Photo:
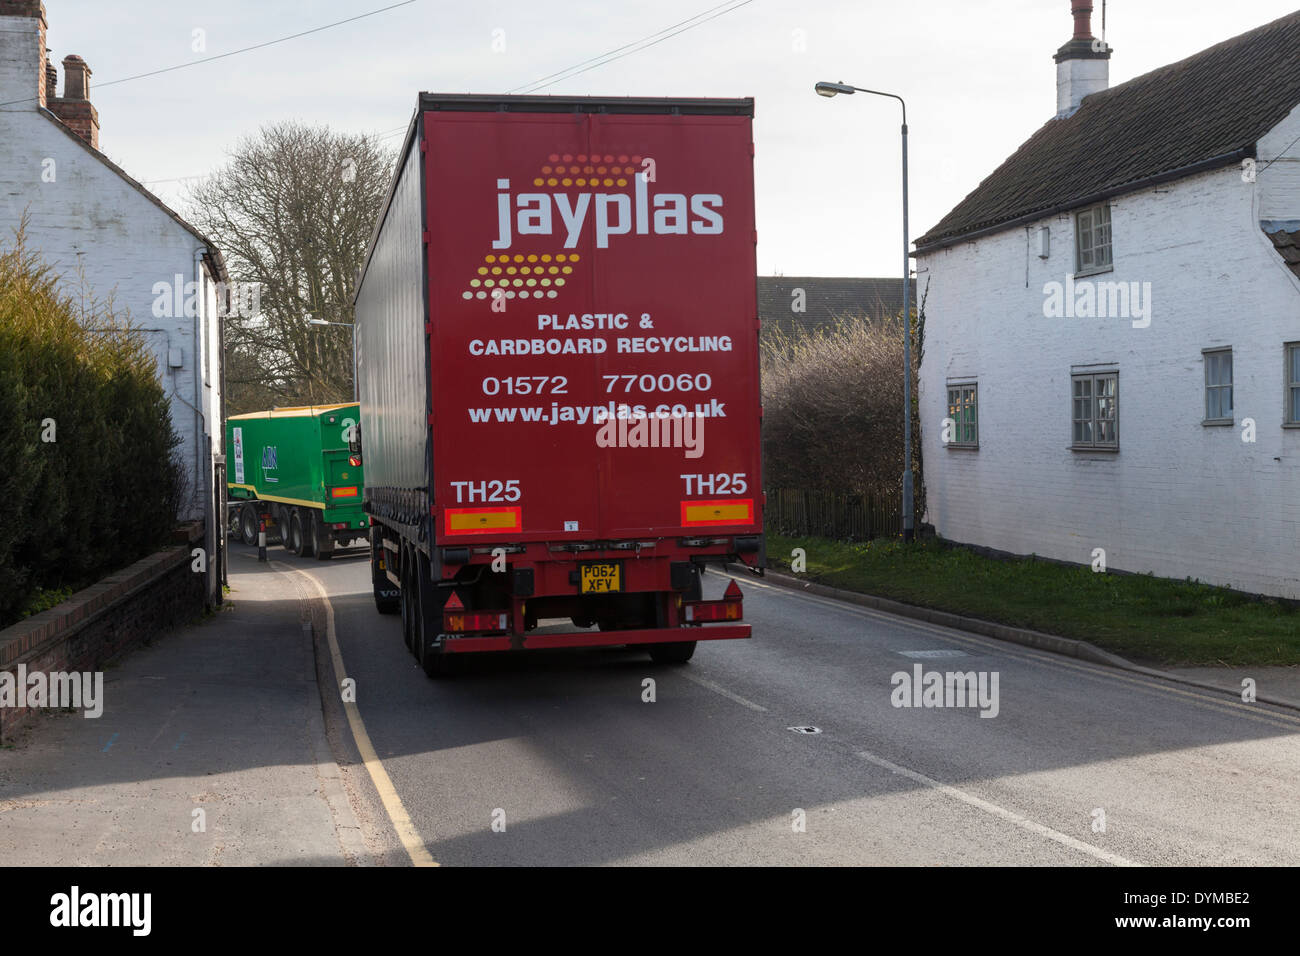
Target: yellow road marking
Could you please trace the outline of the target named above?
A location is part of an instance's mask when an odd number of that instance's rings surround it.
[[[439,866],[432,858],[404,806],[392,781],[375,750],[355,702],[342,701],[359,752],[382,803],[405,849],[415,866]],[[335,631],[334,611],[325,588],[315,576],[305,570],[273,562],[274,567],[301,575],[309,581],[323,600],[326,611],[326,632],[336,683],[340,687],[346,673]]]

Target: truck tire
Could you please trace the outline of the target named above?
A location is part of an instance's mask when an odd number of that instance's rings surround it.
[[[649,645],[649,653],[652,661],[658,664],[673,665],[679,665],[687,663],[693,655],[697,645],[696,641],[664,643]]]
[[[401,610],[401,602],[400,589],[396,588],[380,566],[382,559],[382,535],[379,529],[372,529],[370,541],[372,586],[376,608],[380,614],[398,614]]]
[[[290,519],[290,536],[293,543],[292,550],[299,557],[311,557],[314,550],[311,543],[310,532],[310,525],[305,529],[303,515],[301,509],[295,509]]]
[[[243,505],[239,512],[240,535],[244,545],[257,546],[260,528],[259,515],[255,506],[250,502]]]
[[[332,558],[335,545],[332,530],[325,525],[322,514],[313,510],[311,524],[314,548],[318,560],[328,560]]]
[[[415,639],[418,660],[427,677],[440,678],[449,676],[453,671],[454,657],[437,646],[441,623],[441,607],[435,595],[435,590],[431,580],[429,559],[417,550],[414,555],[414,588],[416,596]]]

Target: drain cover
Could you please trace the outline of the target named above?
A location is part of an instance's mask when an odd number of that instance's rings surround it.
[[[793,727],[786,728],[794,733],[808,735],[819,734],[822,732],[820,728],[813,726],[791,726]]]

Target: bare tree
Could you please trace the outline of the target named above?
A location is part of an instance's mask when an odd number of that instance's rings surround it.
[[[308,325],[308,318],[351,324],[353,287],[387,188],[394,158],[372,135],[337,133],[326,127],[287,122],[268,126],[237,144],[224,167],[189,190],[188,209],[192,222],[222,249],[237,288],[226,323],[227,409],[232,414],[280,405],[313,404],[352,399],[352,335],[347,328]]]

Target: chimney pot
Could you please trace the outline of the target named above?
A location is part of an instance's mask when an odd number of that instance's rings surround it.
[[[64,98],[70,100],[87,100],[89,91],[89,81],[92,71],[80,55],[72,54],[63,59],[65,88],[64,93]]]
[[[1074,40],[1093,40],[1090,23],[1093,6],[1092,0],[1072,0],[1072,13],[1074,20]]]

